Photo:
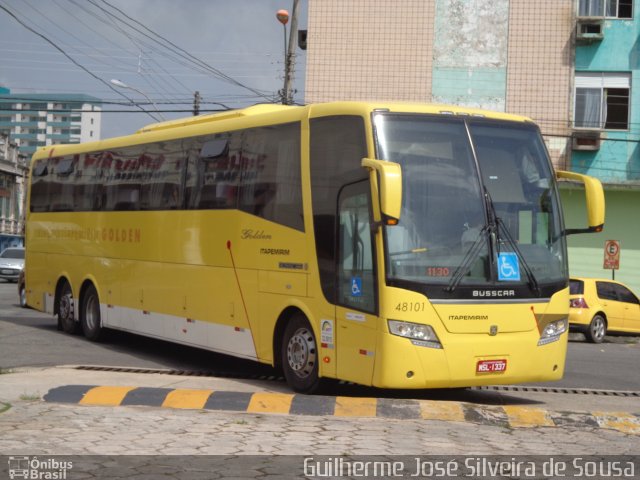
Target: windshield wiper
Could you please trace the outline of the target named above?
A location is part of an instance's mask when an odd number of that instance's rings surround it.
[[[502,238],[499,234],[501,228],[503,230],[504,236],[517,255],[523,268],[528,280],[528,284],[532,291],[535,293],[537,297],[540,297],[540,288],[534,273],[526,261],[519,247],[513,238],[510,232],[500,217],[496,217],[498,236],[498,246]]]
[[[472,264],[477,258],[481,251],[484,244],[484,239],[490,235],[494,228],[490,225],[485,225],[479,232],[478,236],[471,247],[467,252],[461,263],[454,272],[450,281],[445,290],[452,293],[462,280],[462,279],[468,272]]]
[[[494,204],[489,192],[486,187],[484,187],[486,200],[491,215],[490,222],[491,224],[495,225],[496,241],[497,250],[496,251],[496,259],[499,254],[500,245],[502,241],[503,237],[500,236],[501,229],[507,242],[515,252],[520,262],[527,277],[530,289],[534,292],[537,297],[540,297],[540,288],[534,273],[528,264],[517,243],[514,239],[506,225],[501,218],[497,216]]]
[[[492,265],[498,257],[500,245],[503,239],[499,233],[502,231],[507,244],[511,246],[519,259],[528,280],[528,284],[532,291],[539,297],[540,295],[540,289],[536,278],[532,270],[526,261],[519,247],[501,218],[497,216],[493,202],[489,193],[485,185],[484,189],[486,202],[488,209],[488,223],[480,230],[479,234],[471,248],[467,252],[462,262],[455,271],[448,285],[445,290],[452,293],[457,287],[468,272],[472,264],[477,258],[482,249],[484,237],[490,241]]]

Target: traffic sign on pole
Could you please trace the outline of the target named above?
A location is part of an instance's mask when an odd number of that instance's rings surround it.
[[[605,242],[604,253],[604,260],[603,269],[619,270],[620,266],[620,241],[616,240],[608,240]]]

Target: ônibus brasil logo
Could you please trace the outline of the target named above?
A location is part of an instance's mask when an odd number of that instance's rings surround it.
[[[18,456],[9,456],[8,461],[9,479],[58,480],[64,480],[68,478],[67,473],[73,466],[71,461],[62,461],[54,458],[38,459],[38,457]]]

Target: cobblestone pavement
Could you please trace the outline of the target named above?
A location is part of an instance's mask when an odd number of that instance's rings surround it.
[[[287,398],[295,405],[294,395],[282,392],[267,392],[252,383],[227,380],[169,378],[161,375],[134,376],[90,373],[82,375],[64,368],[0,375],[0,478],[10,477],[12,467],[25,461],[45,462],[35,474],[49,473],[49,478],[143,480],[161,478],[215,479],[254,478],[265,479],[302,478],[306,477],[305,457],[345,460],[361,458],[387,459],[407,465],[400,476],[408,478],[416,457],[442,455],[445,462],[451,462],[454,455],[473,456],[487,455],[507,464],[507,475],[486,475],[477,478],[512,478],[513,457],[536,455],[540,462],[548,462],[562,455],[598,456],[632,454],[633,474],[640,471],[640,433],[635,429],[638,418],[636,404],[627,402],[603,403],[623,407],[616,415],[610,409],[601,414],[611,422],[631,417],[632,424],[618,425],[585,421],[585,412],[557,412],[544,409],[545,417],[531,422],[502,421],[502,415],[520,411],[518,406],[469,405],[462,402],[424,401],[421,419],[410,416],[387,417],[390,400],[381,400],[383,415],[337,416],[333,414],[276,413],[269,403]],[[128,405],[125,400],[137,391],[131,387],[82,387],[82,402],[59,403],[41,400],[64,389],[73,381],[90,379],[105,384],[138,385],[158,401],[156,393],[161,392],[163,400],[154,406]],[[243,407],[233,411],[206,408],[219,392],[224,392],[227,398],[259,398],[266,413]],[[315,472],[333,467],[334,463],[317,463]],[[66,460],[74,466],[65,473],[60,467]],[[109,406],[91,404],[91,398],[96,402],[113,401]],[[305,397],[313,404],[318,397]],[[452,414],[463,408],[465,415]],[[213,385],[216,393],[205,391]]]
[[[435,420],[397,420],[378,418],[341,418],[330,416],[300,416],[193,410],[162,409],[151,407],[106,407],[53,404],[34,400],[17,402],[0,415],[0,453],[12,455],[56,454],[61,455],[86,454],[117,455],[125,454],[148,455],[259,455],[263,454],[294,455],[362,455],[401,454],[486,455],[637,454],[640,450],[640,436],[582,426],[520,428],[480,425],[467,422],[447,422]]]

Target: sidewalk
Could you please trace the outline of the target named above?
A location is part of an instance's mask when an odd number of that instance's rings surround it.
[[[590,410],[558,408],[559,393],[526,393],[526,401],[513,392],[490,394],[498,399],[499,405],[484,405],[477,403],[423,399],[399,399],[362,397],[294,395],[283,382],[172,375],[160,373],[132,373],[79,370],[72,366],[35,369],[20,369],[0,376],[0,402],[10,404],[43,399],[50,403],[120,408],[129,407],[153,407],[165,413],[167,409],[227,412],[238,414],[285,414],[297,417],[338,417],[367,421],[373,418],[412,421],[446,421],[513,429],[517,428],[564,427],[611,430],[640,438],[640,409],[638,397],[589,396]]]

